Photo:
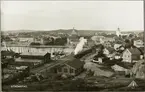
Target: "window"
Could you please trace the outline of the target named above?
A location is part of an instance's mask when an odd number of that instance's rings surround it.
[[[64,68],[64,72],[67,73],[68,72],[67,68]]]
[[[73,69],[70,69],[70,73],[73,73],[74,72]]]

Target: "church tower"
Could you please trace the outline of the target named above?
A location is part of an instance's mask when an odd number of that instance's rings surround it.
[[[78,35],[78,34],[74,28],[73,26],[73,29],[71,33],[71,35]]]
[[[119,38],[121,34],[120,29],[119,27],[116,32],[116,34]]]

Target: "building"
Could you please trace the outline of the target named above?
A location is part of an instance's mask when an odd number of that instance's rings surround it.
[[[140,60],[140,58],[141,52],[136,48],[130,48],[126,49],[123,53],[122,58],[123,58],[123,62],[129,62],[130,63],[135,62],[139,60]]]
[[[11,62],[13,62],[16,55],[17,54],[11,51],[1,51],[1,62],[2,68],[8,67],[6,66]]]
[[[17,73],[19,71],[27,72],[28,74],[29,70],[29,67],[27,66],[15,66],[9,65],[8,67],[3,69],[3,73],[6,74],[13,73]]]
[[[16,61],[12,64],[10,65],[15,65],[19,66],[21,65],[30,66],[28,67],[33,68],[39,65],[43,64],[42,60],[34,59],[26,59],[18,58],[14,60]]]
[[[108,41],[103,43],[104,47],[112,47],[112,46],[111,42]]]
[[[144,47],[144,43],[143,40],[139,39],[135,39],[137,40],[134,40],[133,44],[135,44],[133,45],[139,48],[140,47]]]
[[[21,56],[20,57],[23,59],[36,59],[43,60],[43,62],[50,62],[51,58],[50,53],[23,53],[19,55]]]
[[[143,55],[145,51],[144,47],[139,47],[141,48],[137,48],[141,51],[142,55]]]
[[[115,50],[119,49],[120,46],[122,46],[122,44],[114,44],[114,48]]]
[[[42,38],[37,38],[39,37],[33,39],[34,44],[35,43],[38,43],[43,44],[44,43],[44,39]]]
[[[15,52],[11,51],[1,51],[1,57],[2,59],[6,59],[7,57],[7,59],[10,58],[14,58],[16,54]]]
[[[42,64],[51,62],[51,60],[50,53],[43,54],[31,53],[22,53],[24,54],[20,54],[20,57],[15,59],[16,60],[12,63],[10,64],[13,65],[21,65],[30,66],[28,67],[32,68],[42,65]]]
[[[123,45],[119,47],[119,50],[124,51],[125,49],[125,47]]]
[[[79,36],[78,32],[74,29],[74,26],[73,29],[70,35],[71,36]]]
[[[114,55],[114,58],[118,60],[119,59],[121,58],[121,54],[117,53]]]
[[[107,41],[107,43],[110,42],[114,42],[116,40],[112,37],[108,37],[100,36],[92,36],[91,38],[95,43],[96,44],[105,44]]]
[[[125,75],[125,71],[126,72],[129,70],[124,67],[116,64],[110,67],[115,71],[116,74],[121,74]]]
[[[18,37],[19,41],[22,42],[33,42],[34,40],[34,38],[32,37]]]
[[[92,36],[91,39],[92,40],[96,43],[95,44],[105,43],[103,41],[104,38],[105,40],[105,37],[103,36]]]
[[[96,44],[92,39],[88,38],[87,41],[88,42],[84,45],[87,47],[91,47],[95,45]]]
[[[133,77],[140,79],[145,79],[145,61],[143,60],[139,60],[138,62],[134,64],[131,70],[131,71],[135,76]]]
[[[80,59],[73,59],[71,60],[70,60],[61,65],[57,68],[57,74],[63,74],[67,75],[74,76],[82,72],[83,70],[84,62],[79,60]]]
[[[116,32],[116,34],[118,37],[127,36],[128,38],[129,34],[125,33],[121,33],[121,31],[119,27]]]
[[[105,37],[105,39],[103,39],[104,43],[107,42],[115,42],[115,39],[112,37]]]
[[[140,32],[137,34],[137,37],[144,38],[144,31]]]
[[[118,28],[117,32],[116,30],[116,35],[119,37],[121,35],[120,28]]]
[[[100,43],[113,42],[115,42],[115,39],[112,37],[104,37],[106,38],[101,38],[100,41]]]
[[[12,41],[18,41],[18,38],[14,36],[10,37]]]
[[[110,47],[108,47],[104,49],[104,54],[108,55],[109,54],[113,54],[115,52],[114,48]]]
[[[97,63],[102,64],[103,62],[103,58],[101,57],[96,58],[99,60],[92,60],[93,63]]]

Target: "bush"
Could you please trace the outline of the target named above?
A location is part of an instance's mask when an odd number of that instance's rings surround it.
[[[40,45],[42,44],[38,43],[33,42],[29,45]]]

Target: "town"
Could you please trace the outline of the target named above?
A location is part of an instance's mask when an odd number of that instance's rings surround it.
[[[123,91],[132,90],[134,91],[145,90],[145,77],[144,44],[144,35],[143,31],[122,31],[120,27],[112,31],[99,30],[95,31],[87,30],[78,30],[75,28],[70,29],[61,29],[50,31],[40,31],[6,32],[2,32],[1,41],[2,50],[1,51],[2,76],[2,89],[6,91],[22,91],[20,90],[27,91],[52,91],[60,91],[64,90],[68,91],[72,90],[73,91],[114,91]],[[13,85],[27,85],[27,87],[10,87]]]

